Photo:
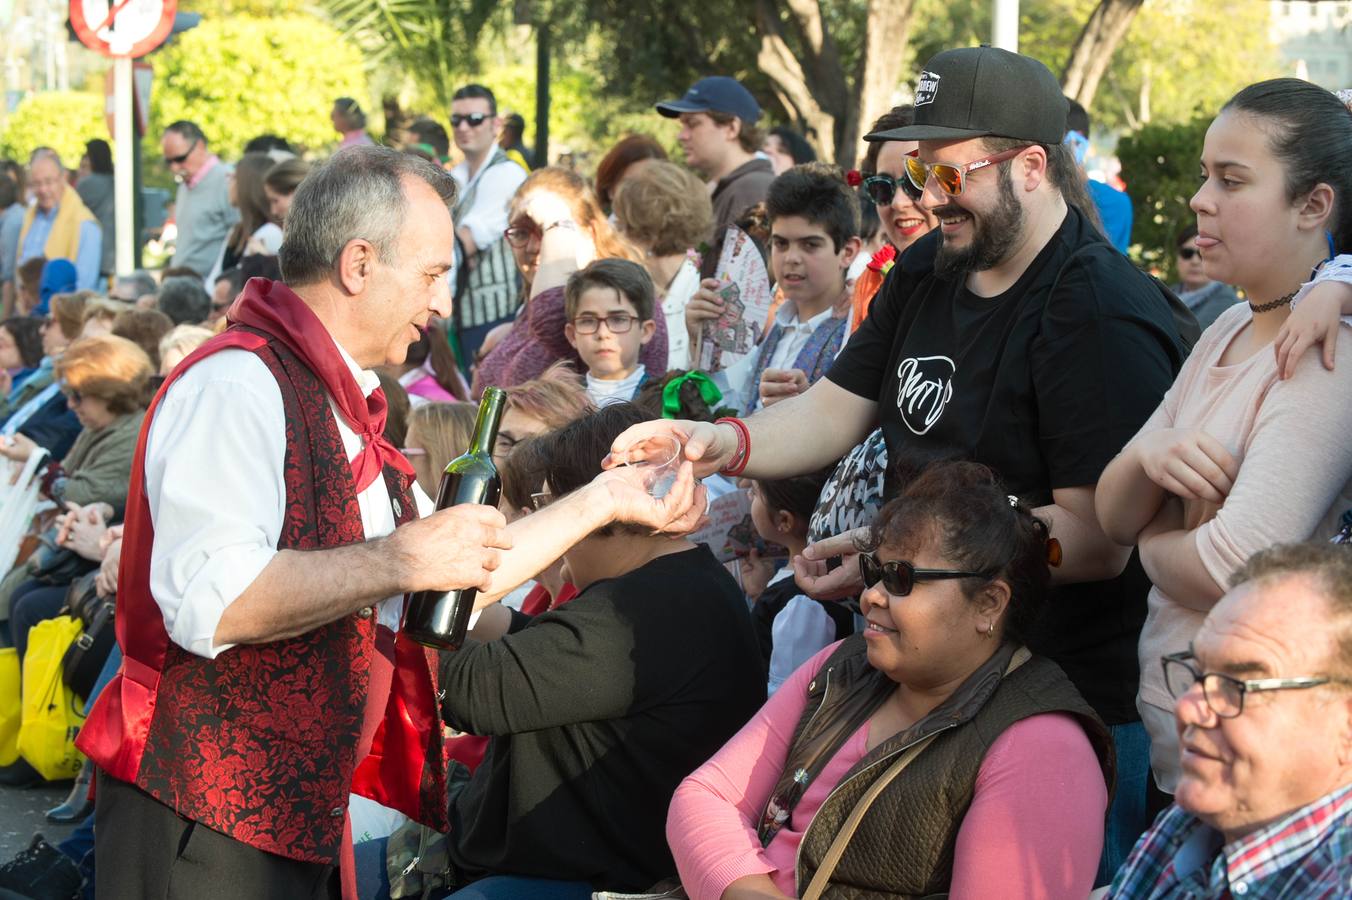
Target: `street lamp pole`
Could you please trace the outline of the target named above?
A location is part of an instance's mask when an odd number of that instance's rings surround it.
[[[1019,22],[1019,0],[992,0],[992,45],[1013,52],[1018,52]]]

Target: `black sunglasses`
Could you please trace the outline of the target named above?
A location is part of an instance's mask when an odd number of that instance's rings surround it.
[[[1198,256],[1200,252],[1197,248],[1191,247],[1186,247],[1179,249],[1178,254],[1181,259],[1188,262]]]
[[[913,201],[919,200],[922,195],[906,177],[898,179],[886,174],[879,173],[866,177],[863,182],[864,191],[875,204],[881,206],[891,205],[895,199],[897,188],[900,187],[904,194]]]
[[[450,120],[453,128],[463,124],[467,124],[473,128],[477,128],[490,118],[490,115],[485,113],[472,113],[470,114],[452,114]]]
[[[860,572],[866,588],[870,588],[881,581],[885,590],[893,596],[902,597],[909,596],[917,582],[936,580],[967,578],[986,578],[985,574],[965,571],[926,569],[917,569],[910,561],[894,560],[883,563],[872,553],[861,553],[859,557]]]
[[[165,156],[164,159],[167,164],[171,165],[184,163],[191,154],[197,145],[198,141],[194,140],[190,145],[186,152],[177,156]]]

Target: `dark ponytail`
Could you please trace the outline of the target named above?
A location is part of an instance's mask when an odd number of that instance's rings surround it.
[[[1279,78],[1252,84],[1239,92],[1221,109],[1242,112],[1252,117],[1271,120],[1267,132],[1272,152],[1284,166],[1288,199],[1294,202],[1321,182],[1329,184],[1336,194],[1333,213],[1329,221],[1335,252],[1352,252],[1352,112],[1331,92],[1300,79]]]
[[[1012,498],[989,467],[962,461],[932,463],[908,479],[904,460],[897,466],[904,486],[899,495],[884,506],[870,531],[872,548],[886,547],[911,556],[928,546],[954,566],[967,571],[983,573],[985,578],[962,580],[968,597],[992,580],[1001,579],[1010,586],[1011,595],[1003,626],[1005,639],[1023,644],[1045,607],[1050,583],[1048,526],[1016,498]]]

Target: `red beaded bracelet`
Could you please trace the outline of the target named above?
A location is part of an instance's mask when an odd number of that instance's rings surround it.
[[[720,470],[720,474],[730,477],[737,477],[744,471],[748,463],[751,446],[749,430],[746,425],[741,419],[733,417],[724,417],[716,420],[714,425],[726,423],[732,425],[737,434],[738,445],[736,451],[726,467]]]

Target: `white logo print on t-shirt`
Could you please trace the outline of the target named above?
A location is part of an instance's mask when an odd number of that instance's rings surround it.
[[[897,407],[906,426],[916,435],[925,435],[941,417],[953,393],[952,380],[956,370],[955,362],[944,356],[905,358],[900,364],[897,371],[898,381]]]

